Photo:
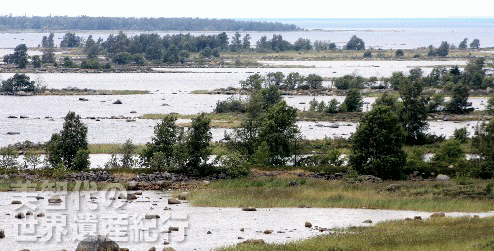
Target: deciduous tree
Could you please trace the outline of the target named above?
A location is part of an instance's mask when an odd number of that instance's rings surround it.
[[[406,162],[406,155],[402,148],[405,141],[405,133],[399,121],[399,119],[390,107],[382,106],[377,106],[363,116],[358,126],[356,132],[351,136],[352,148],[352,152],[349,159],[350,164],[359,174],[372,175],[385,179],[400,179],[404,176],[402,170]]]

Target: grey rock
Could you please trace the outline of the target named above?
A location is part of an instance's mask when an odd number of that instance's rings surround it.
[[[449,181],[450,179],[450,177],[446,175],[439,174],[438,176],[437,174],[436,180],[439,181]]]
[[[173,198],[169,198],[168,200],[168,204],[171,204],[169,205],[174,204],[181,204],[181,202],[177,199]]]
[[[48,203],[53,204],[61,203],[62,201],[60,197],[58,196],[53,196],[48,199]]]
[[[80,242],[79,243],[77,247],[76,251],[98,251],[102,250],[109,251],[119,251],[119,245],[114,241],[104,236],[98,235],[96,236],[91,236],[86,238]]]
[[[129,194],[127,194],[127,200],[136,200],[137,198],[137,196],[135,194],[131,193]]]

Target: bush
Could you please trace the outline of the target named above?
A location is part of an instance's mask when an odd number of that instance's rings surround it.
[[[403,57],[404,55],[404,51],[401,49],[397,49],[399,50],[396,50],[395,56],[398,57]]]
[[[81,68],[86,69],[98,69],[102,68],[101,64],[96,60],[88,59],[90,60],[83,60],[81,63]]]
[[[16,168],[18,167],[17,156],[18,158],[18,153],[14,148],[9,146],[9,147],[0,148],[0,168],[3,169],[11,169]]]
[[[245,113],[247,109],[246,106],[246,102],[244,101],[239,97],[237,98],[233,96],[232,96],[227,99],[228,100],[221,101],[217,101],[216,106],[214,110],[215,113],[230,113],[228,112],[235,113]]]
[[[453,138],[461,143],[466,143],[468,140],[468,136],[469,134],[466,127],[462,128],[459,128],[454,130],[454,134]]]
[[[247,160],[243,156],[237,152],[233,152],[229,153],[222,153],[217,156],[214,161],[215,165],[215,172],[222,172],[226,174],[230,178],[235,178],[245,176],[249,173],[249,164]]]

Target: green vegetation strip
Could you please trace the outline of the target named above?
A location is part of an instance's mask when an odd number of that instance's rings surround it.
[[[237,179],[217,181],[212,183],[205,189],[192,192],[190,203],[195,206],[240,207],[320,207],[388,209],[428,211],[456,211],[471,212],[490,211],[494,206],[494,200],[487,198],[492,198],[492,194],[488,195],[483,191],[489,182],[481,180],[476,180],[468,185],[459,185],[454,182],[418,181],[372,182],[359,182],[351,180],[341,180],[329,181],[309,178],[269,177],[251,177]]]
[[[494,217],[484,218],[465,218],[450,218],[432,219],[424,221],[394,221],[377,224],[375,227],[363,227],[351,228],[338,234],[320,236],[306,240],[291,242],[284,244],[263,244],[247,243],[220,249],[223,251],[235,251],[247,250],[252,251],[256,250],[260,251],[265,250],[273,251],[280,250],[286,251],[307,250],[341,251],[352,250],[378,250],[382,251],[391,250],[395,251],[424,250],[447,250],[451,251],[462,250],[494,250],[494,231],[491,230],[494,223]]]

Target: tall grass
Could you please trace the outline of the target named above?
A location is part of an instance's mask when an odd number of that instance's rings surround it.
[[[381,250],[385,251],[390,250],[396,251],[421,250],[492,250],[494,237],[494,232],[492,227],[494,223],[494,217],[479,219],[464,217],[466,218],[450,218],[434,219],[423,221],[393,221],[381,223],[373,227],[367,227],[351,228],[347,230],[347,234],[320,236],[306,240],[291,242],[284,244],[238,244],[235,246],[218,249],[223,251],[244,250],[252,251],[257,250],[261,251],[264,250],[274,251],[279,250],[287,251],[304,250],[338,251],[349,250]]]
[[[471,212],[488,211],[494,209],[494,201],[488,196],[483,196],[485,183],[480,181],[469,186],[460,186],[453,182],[448,183],[403,181],[397,182],[384,182],[376,183],[344,181],[346,180],[328,181],[308,178],[280,177],[252,177],[237,179],[212,182],[206,189],[193,191],[190,202],[195,206],[244,207],[248,206],[257,207],[299,207],[304,206],[315,207],[362,208],[385,209],[429,211],[467,211]]]

